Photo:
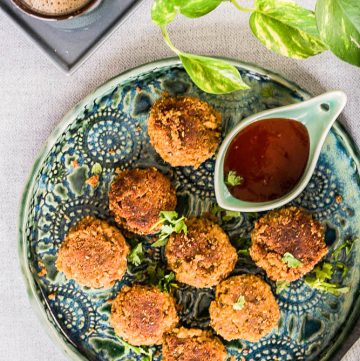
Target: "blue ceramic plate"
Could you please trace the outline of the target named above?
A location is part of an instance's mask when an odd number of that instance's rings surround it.
[[[210,103],[223,114],[223,135],[243,118],[262,110],[298,102],[310,98],[309,94],[275,74],[252,66],[233,61],[252,90],[224,95],[211,95],[203,93],[193,84],[177,61],[169,59],[142,66],[118,76],[98,89],[75,107],[54,131],[35,164],[24,193],[21,210],[19,239],[21,264],[30,296],[46,327],[53,338],[70,357],[77,360],[141,360],[138,356],[118,341],[108,323],[110,302],[125,283],[130,283],[141,274],[141,269],[131,267],[123,280],[110,289],[96,291],[80,287],[57,272],[54,265],[59,246],[70,227],[83,217],[90,214],[109,219],[107,192],[115,169],[140,166],[155,166],[170,176],[177,190],[179,212],[188,215],[200,215],[210,209],[215,202],[213,181],[214,159],[207,160],[197,171],[187,167],[172,168],[161,160],[149,143],[147,132],[147,116],[151,104],[164,93],[194,95]],[[248,361],[329,360],[333,358],[338,347],[348,336],[358,316],[360,307],[357,297],[359,291],[360,246],[357,241],[348,255],[343,252],[340,258],[350,269],[343,279],[338,271],[332,279],[350,287],[350,292],[339,297],[310,288],[301,280],[292,283],[289,289],[276,296],[281,309],[281,320],[277,329],[257,343],[239,341],[226,343],[229,354],[240,360],[242,356]],[[341,127],[337,123],[328,135],[315,172],[307,188],[293,203],[306,209],[327,225],[326,240],[331,250],[360,234],[360,203],[359,158],[357,149]],[[189,327],[208,327],[208,307],[215,294],[213,289],[195,289],[183,286],[176,291],[177,302],[183,306],[180,315],[182,323]],[[245,214],[228,222],[219,220],[235,245],[238,237],[248,237],[257,214]],[[249,272],[264,274],[243,256],[239,261],[234,273]],[[94,163],[101,163],[103,171],[96,189],[87,183]],[[159,251],[150,256],[164,262],[163,254]],[[160,348],[154,348],[156,361],[161,359]]]

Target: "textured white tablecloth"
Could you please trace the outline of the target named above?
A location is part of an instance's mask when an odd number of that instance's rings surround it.
[[[25,181],[37,154],[52,130],[66,112],[96,87],[112,77],[133,66],[173,55],[163,43],[158,29],[150,22],[149,13],[151,0],[145,0],[127,22],[119,28],[93,56],[70,77],[55,67],[50,60],[0,11],[0,221],[0,360],[13,360],[59,361],[67,359],[51,341],[35,316],[27,298],[23,281],[19,269],[17,253],[17,219],[20,198]],[[340,89],[347,93],[349,100],[341,120],[360,144],[360,69],[339,61],[329,52],[305,61],[296,61],[274,55],[261,46],[252,36],[247,25],[247,15],[239,13],[229,4],[224,4],[217,11],[196,22],[181,18],[172,25],[170,33],[175,44],[181,49],[204,54],[222,55],[254,63],[279,73],[315,94],[319,94],[327,90]],[[343,361],[360,361],[360,340],[348,353]],[[311,8],[314,2],[310,0],[301,2]]]

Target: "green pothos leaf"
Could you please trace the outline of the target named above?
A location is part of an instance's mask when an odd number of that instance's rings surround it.
[[[320,38],[317,28],[315,16],[315,13],[302,7],[291,1],[285,0],[255,0],[255,9],[250,18],[250,27],[253,33],[263,45],[274,52],[285,56],[300,59],[315,55],[324,51],[326,47]]]
[[[227,93],[231,91],[249,89],[248,85],[244,83],[237,69],[228,63],[219,59],[189,54],[187,53],[180,53],[179,56],[186,71],[194,83],[202,90],[208,93],[217,94]]]
[[[316,6],[316,15],[317,25],[322,39],[334,54],[341,59],[354,65],[360,66],[360,0],[318,0]]]
[[[222,0],[176,0],[178,7],[179,5],[180,13],[183,15],[190,18],[195,18],[203,16],[214,10],[216,8],[221,4]]]
[[[183,15],[190,18],[197,18],[205,15],[212,11],[216,8],[221,4],[222,0],[154,0],[154,2],[151,11],[151,17],[154,23],[160,26],[166,25],[173,21],[179,11]]]
[[[177,9],[175,4],[175,0],[154,0],[151,11],[151,18],[154,23],[160,26],[163,26],[168,24],[173,21],[177,14]]]

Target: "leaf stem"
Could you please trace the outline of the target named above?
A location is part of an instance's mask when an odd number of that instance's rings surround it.
[[[178,56],[181,53],[173,44],[170,39],[166,26],[165,25],[160,27],[163,37],[166,43],[172,51],[176,53]]]
[[[245,12],[251,12],[255,10],[256,9],[250,8],[246,8],[239,5],[236,0],[230,0],[231,3],[239,10]]]

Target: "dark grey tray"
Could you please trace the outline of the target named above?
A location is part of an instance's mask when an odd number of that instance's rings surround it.
[[[67,72],[71,72],[85,60],[126,17],[142,0],[104,0],[98,8],[88,14],[74,19],[59,21],[45,21],[34,18],[22,12],[9,0],[0,0],[0,7],[40,48],[44,50],[53,61],[61,68]]]

